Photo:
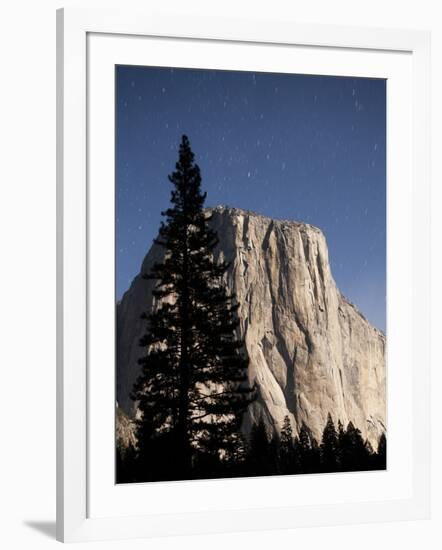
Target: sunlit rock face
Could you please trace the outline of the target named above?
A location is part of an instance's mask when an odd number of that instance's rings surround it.
[[[336,423],[340,420],[344,426],[350,421],[361,430],[363,436],[376,448],[378,438],[386,428],[386,375],[385,360],[386,342],[384,334],[369,323],[363,316],[339,291],[331,274],[325,237],[319,229],[304,223],[276,220],[250,212],[227,207],[217,207],[208,211],[211,215],[210,226],[217,231],[219,240],[215,256],[231,263],[225,278],[229,290],[235,293],[239,304],[240,336],[244,339],[249,357],[249,379],[257,383],[259,397],[249,409],[243,423],[245,432],[249,431],[252,424],[263,418],[270,430],[280,430],[285,416],[289,415],[295,434],[304,421],[319,442],[329,412]],[[133,415],[133,403],[128,395],[139,372],[137,361],[141,354],[138,342],[146,327],[140,316],[154,306],[151,292],[155,282],[141,278],[141,273],[148,273],[154,262],[161,259],[163,250],[154,244],[143,262],[141,270],[117,307],[117,403],[128,415]]]

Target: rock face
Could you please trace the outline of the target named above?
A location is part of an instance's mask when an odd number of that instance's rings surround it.
[[[285,414],[290,417],[295,434],[304,421],[319,442],[329,412],[335,422],[339,420],[346,426],[350,420],[376,448],[378,438],[386,429],[386,379],[385,356],[386,341],[383,333],[371,325],[363,316],[339,291],[331,274],[325,237],[319,229],[307,224],[275,220],[246,211],[225,207],[212,208],[210,225],[218,232],[219,241],[216,256],[232,263],[225,277],[229,289],[236,293],[241,336],[245,341],[250,360],[249,377],[258,384],[259,398],[249,409],[243,424],[246,431],[262,417],[270,429],[281,429]],[[140,319],[141,313],[153,307],[151,294],[153,283],[138,275],[117,306],[117,404],[129,415],[133,414],[133,403],[128,396],[139,371],[137,360],[140,356],[139,339],[145,329],[145,322]],[[141,273],[148,273],[153,263],[161,259],[163,250],[154,244],[143,262]]]

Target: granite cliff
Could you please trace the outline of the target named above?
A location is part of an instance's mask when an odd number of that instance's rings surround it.
[[[251,425],[262,417],[270,429],[280,429],[286,414],[290,417],[295,434],[304,422],[319,441],[329,412],[336,423],[339,419],[345,426],[350,420],[376,448],[379,435],[386,430],[386,369],[385,362],[386,340],[383,333],[371,325],[357,309],[339,291],[331,273],[325,237],[319,229],[304,223],[276,220],[246,211],[227,207],[212,208],[210,225],[218,232],[219,242],[215,255],[232,263],[225,276],[226,284],[236,295],[239,305],[240,331],[250,357],[249,378],[257,383],[260,398],[250,407],[244,422],[244,431],[248,431]],[[145,322],[140,319],[141,313],[154,307],[151,294],[153,281],[143,279],[142,274],[148,273],[154,262],[161,259],[164,250],[154,244],[145,258],[140,272],[117,306],[117,399],[119,408],[130,417],[134,412],[129,395],[139,371],[137,360],[140,355],[139,338],[145,329]]]

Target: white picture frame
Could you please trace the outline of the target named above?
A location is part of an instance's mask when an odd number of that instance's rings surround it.
[[[122,10],[63,9],[57,12],[57,110],[58,114],[57,189],[58,308],[57,312],[57,538],[62,542],[230,531],[426,518],[429,514],[429,232],[430,179],[429,172],[429,34],[421,31],[382,30],[299,24],[289,21],[247,19],[164,17]],[[113,393],[104,383],[106,395],[101,398],[94,389],[95,372],[90,365],[92,343],[90,333],[94,286],[90,271],[94,258],[94,227],[113,217],[112,203],[104,201],[100,215],[94,207],[94,191],[88,184],[99,172],[108,183],[112,176],[98,157],[107,158],[105,144],[102,155],[93,145],[95,126],[90,122],[96,114],[93,91],[90,87],[91,71],[112,65],[114,58],[108,53],[125,49],[125,61],[135,55],[127,43],[144,38],[152,44],[160,40],[173,45],[180,41],[213,45],[233,61],[235,48],[258,44],[264,48],[309,49],[340,57],[348,73],[364,76],[364,67],[355,69],[359,55],[375,66],[370,56],[388,56],[394,73],[395,58],[407,60],[400,72],[410,85],[402,94],[411,119],[404,122],[405,146],[410,153],[410,163],[405,166],[403,193],[408,217],[402,217],[396,228],[407,227],[407,232],[391,231],[394,242],[403,253],[401,258],[390,253],[390,261],[408,262],[401,289],[393,303],[398,310],[403,296],[410,296],[409,308],[396,312],[397,338],[407,342],[410,368],[402,383],[399,377],[389,379],[389,397],[404,394],[404,399],[395,399],[404,424],[406,418],[409,444],[404,465],[390,468],[390,477],[399,472],[389,493],[377,499],[369,495],[356,500],[330,497],[326,500],[312,498],[307,504],[287,498],[280,506],[241,505],[228,497],[234,484],[243,481],[253,490],[270,495],[280,495],[288,479],[278,478],[260,480],[216,480],[227,496],[221,508],[195,509],[186,506],[187,482],[166,490],[180,500],[181,506],[167,512],[167,500],[164,510],[136,513],[128,508],[111,509],[99,503],[100,490],[104,500],[110,502],[113,496],[94,480],[99,476],[95,465],[102,457],[91,442],[96,440],[96,408],[113,411]],[[313,482],[318,487],[330,483],[329,492],[337,482],[336,475],[324,475]],[[91,52],[91,41],[95,36],[111,40],[104,48],[94,48],[102,58]],[[398,209],[389,192],[389,216]],[[153,495],[153,489],[146,484],[136,489]],[[167,484],[156,484],[156,494],[165,492]],[[358,477],[348,478],[348,485],[359,483]],[[394,122],[396,134],[401,134],[400,122]],[[151,47],[150,55],[153,65],[157,54]],[[394,420],[389,403],[389,422]],[[110,103],[103,92],[103,104]],[[399,181],[396,190],[402,191]]]

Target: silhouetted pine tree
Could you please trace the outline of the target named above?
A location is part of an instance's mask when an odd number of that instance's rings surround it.
[[[321,455],[322,471],[327,472],[333,472],[337,471],[339,463],[339,451],[338,436],[331,416],[329,412],[327,419],[327,422],[323,432],[321,446]]]
[[[245,471],[248,447],[246,439],[242,432],[238,431],[235,435],[236,441],[235,440],[234,450],[229,456],[224,459],[223,464],[223,470],[227,475],[231,476],[248,475]]]
[[[301,446],[299,437],[295,437],[293,445],[293,459],[291,467],[291,473],[300,474],[298,473],[303,473],[301,455],[302,455],[301,450]]]
[[[342,423],[340,419],[338,422],[337,438],[337,442],[338,448],[337,447],[338,458],[339,470],[343,469],[342,468],[343,458],[343,450],[345,435],[345,431]]]
[[[311,437],[311,472],[315,473],[322,472],[321,457],[321,451],[320,446],[315,438]]]
[[[249,446],[246,467],[246,475],[258,476],[263,475],[271,475],[279,472],[279,459],[278,455],[279,447],[279,440],[276,435],[272,436],[268,433],[263,419],[261,418],[259,422],[252,427],[249,439]]]
[[[208,218],[203,209],[206,194],[201,192],[201,176],[187,137],[183,136],[175,171],[168,177],[172,184],[171,207],[163,213],[167,220],[161,224],[157,244],[165,249],[165,259],[156,265],[146,277],[158,281],[153,293],[159,307],[147,316],[147,330],[140,343],[146,353],[140,360],[142,372],[134,387],[132,398],[137,401],[141,416],[137,423],[137,436],[140,448],[140,461],[149,463],[149,456],[156,453],[161,462],[165,452],[174,458],[172,468],[180,479],[191,476],[193,458],[201,452],[213,457],[230,458],[235,454],[241,414],[253,398],[253,392],[248,383],[247,374],[248,360],[244,352],[243,342],[236,337],[238,322],[234,297],[227,294],[222,278],[228,266],[225,262],[215,263],[212,253],[217,243],[216,233],[208,227]],[[165,468],[160,467],[162,476]]]
[[[375,465],[376,469],[386,469],[387,449],[387,445],[386,434],[383,432],[379,439],[377,452],[376,454]]]
[[[295,448],[292,428],[289,416],[287,414],[284,418],[284,422],[281,430],[280,439],[280,469],[283,474],[295,473]]]
[[[342,447],[342,469],[345,471],[352,471],[365,470],[369,468],[369,462],[370,454],[362,438],[360,430],[354,427],[353,423],[350,421],[343,436]]]
[[[247,461],[247,469],[250,475],[265,475],[269,469],[269,437],[264,422],[261,418],[258,423],[253,425],[250,434]]]
[[[280,438],[279,434],[275,431],[272,436],[269,443],[269,469],[268,467],[269,472],[276,475],[281,474],[280,459]]]
[[[364,469],[371,470],[376,469],[376,464],[377,454],[374,452],[373,447],[369,440],[367,439],[364,443],[366,451],[367,456],[366,457],[366,468]]]
[[[310,431],[304,423],[302,423],[298,439],[298,448],[301,470],[302,473],[310,473],[314,471],[314,464],[312,448],[312,440],[311,436]]]

